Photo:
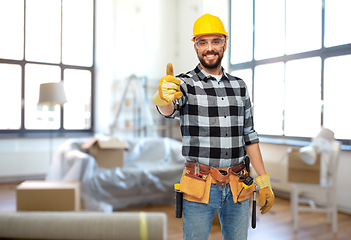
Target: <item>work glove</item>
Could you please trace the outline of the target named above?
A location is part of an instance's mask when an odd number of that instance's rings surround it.
[[[156,93],[153,97],[153,102],[158,106],[160,106],[169,105],[173,100],[178,99],[182,97],[182,93],[180,91],[180,80],[174,77],[173,68],[172,64],[168,62],[166,70],[166,76],[161,79],[159,83],[159,87],[157,92]]]
[[[259,198],[259,202],[261,214],[265,214],[266,213],[272,208],[274,201],[274,194],[272,190],[271,185],[269,174],[264,174],[266,175],[262,175],[255,178],[255,182],[258,187],[259,185],[260,190],[259,191],[260,196]]]

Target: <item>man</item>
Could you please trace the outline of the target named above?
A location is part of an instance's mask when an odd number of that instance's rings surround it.
[[[269,175],[266,174],[258,143],[258,136],[254,129],[250,98],[244,81],[225,72],[221,65],[222,58],[227,48],[228,35],[221,20],[217,17],[209,14],[205,14],[195,21],[193,32],[194,49],[200,62],[195,69],[185,74],[179,74],[176,79],[173,75],[173,68],[171,64],[167,64],[167,76],[161,79],[158,92],[154,95],[153,100],[161,114],[168,117],[179,118],[181,127],[182,139],[182,154],[187,159],[180,185],[180,190],[184,193],[183,208],[183,239],[198,239],[203,240],[208,238],[215,212],[218,212],[224,239],[247,239],[249,223],[249,199],[254,189],[254,185],[250,181],[248,165],[248,158],[259,177],[255,178],[255,182],[260,188],[260,196],[261,214],[268,212],[273,205],[274,197],[271,187]]]

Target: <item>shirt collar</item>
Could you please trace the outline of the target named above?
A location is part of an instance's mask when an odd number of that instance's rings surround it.
[[[216,80],[215,78],[208,73],[202,68],[200,64],[198,64],[195,69],[195,72],[201,81],[207,82],[209,80]],[[227,73],[226,72],[222,66],[222,73],[223,71],[222,79],[220,80],[227,79],[228,81],[230,80]]]

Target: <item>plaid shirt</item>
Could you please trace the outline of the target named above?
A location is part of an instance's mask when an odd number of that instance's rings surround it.
[[[246,145],[259,142],[258,136],[254,129],[251,103],[246,85],[242,79],[230,75],[223,70],[222,78],[219,82],[212,76],[206,72],[198,65],[195,69],[185,74],[175,76],[181,80],[180,88],[184,97],[174,101],[175,105],[175,111],[169,117],[179,119],[181,128],[182,138],[182,153],[187,161],[197,162],[215,167],[227,167],[235,165],[243,161],[246,154]]]

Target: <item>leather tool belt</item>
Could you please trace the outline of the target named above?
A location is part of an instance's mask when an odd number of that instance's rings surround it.
[[[241,178],[245,178],[250,174],[245,171],[243,171],[246,167],[244,162],[242,162],[238,164],[227,168],[227,171],[223,170],[220,170],[214,167],[207,165],[199,163],[199,171],[201,175],[206,175],[211,174],[211,175],[215,181],[217,187],[218,186],[225,186],[228,182],[229,184],[229,177],[231,174],[237,176]],[[194,162],[188,162],[188,160],[185,164],[185,169],[190,170],[189,174],[194,174],[195,170],[195,167],[196,163]]]
[[[202,164],[198,163],[198,168],[195,162],[186,162],[181,179],[180,184],[180,191],[183,192],[183,198],[186,200],[200,203],[204,203],[208,204],[210,195],[211,187],[212,184],[216,184],[218,186],[224,186],[228,183],[230,186],[231,192],[233,196],[233,201],[234,203],[242,201],[250,197],[255,187],[254,185],[246,189],[243,188],[243,183],[246,177],[250,175],[250,173],[246,171],[246,167],[244,162],[231,167],[221,167],[217,168]]]

